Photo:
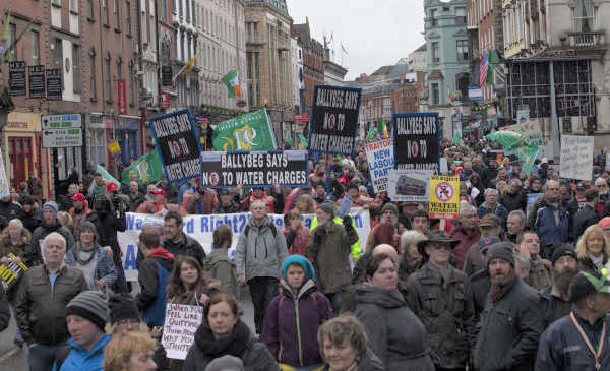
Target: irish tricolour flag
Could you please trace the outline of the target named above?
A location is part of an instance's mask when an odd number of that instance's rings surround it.
[[[239,82],[239,74],[234,68],[222,77],[222,81],[227,85],[228,91],[228,98],[241,98],[241,94]]]

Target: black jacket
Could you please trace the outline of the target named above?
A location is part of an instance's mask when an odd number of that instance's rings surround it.
[[[25,228],[32,233],[42,224],[42,213],[39,211],[32,211],[28,213],[22,210],[18,218],[22,221],[24,228]]]
[[[71,249],[75,242],[72,233],[66,228],[61,226],[58,221],[53,225],[49,226],[44,223],[36,229],[32,236],[32,241],[31,239],[29,250],[26,254],[26,259],[25,264],[29,267],[42,264],[43,260],[41,254],[41,246],[42,242],[46,236],[53,232],[56,232],[62,235],[66,240],[66,251]]]
[[[515,210],[523,210],[525,211],[527,203],[527,196],[520,190],[513,194],[508,191],[500,197],[500,202],[509,212]]]
[[[571,310],[572,303],[568,301],[565,301],[553,295],[552,294],[552,286],[545,289],[540,292],[540,300],[543,312],[544,324],[544,329],[548,328],[549,325],[558,319],[568,314]]]
[[[11,316],[9,311],[8,300],[6,293],[1,284],[0,287],[0,332],[7,328],[9,323],[10,318]]]
[[[481,176],[482,176],[481,180],[482,184],[486,187],[490,187],[492,181],[493,179],[494,181],[497,176],[498,171],[497,168],[492,168],[488,167],[482,172]]]
[[[495,303],[488,299],[478,326],[479,331],[473,356],[475,368],[480,371],[532,371],[534,367],[539,338],[543,328],[543,318],[540,306],[538,293],[516,277],[513,286]]]
[[[63,266],[58,272],[54,286],[53,292],[51,292],[51,283],[46,265],[39,265],[26,270],[20,280],[15,301],[15,307],[17,323],[25,341],[29,344],[37,343],[44,344],[57,344],[66,340],[68,336],[65,314],[66,304],[77,295],[88,289],[82,271],[69,266]]]
[[[130,199],[129,210],[131,212],[135,212],[137,208],[141,203],[145,202],[145,195],[142,193],[138,191],[135,196],[128,192],[124,194]]]
[[[86,215],[86,220],[91,222],[96,226],[98,237],[98,243],[102,246],[110,246],[113,252],[113,259],[115,262],[120,262],[120,248],[118,242],[117,232],[124,232],[126,229],[126,220],[125,213],[121,213],[121,217],[117,218],[114,212],[104,212],[102,213],[94,210]]]
[[[574,234],[573,236],[575,241],[581,236],[582,236],[586,229],[590,226],[597,224],[600,220],[597,208],[594,208],[589,205],[585,205],[584,209],[577,211],[573,219],[573,227],[572,227]]]
[[[226,337],[217,340],[210,330],[201,325],[197,330],[194,337],[194,343],[188,353],[182,369],[188,371],[204,370],[211,361],[224,356],[229,355],[242,359],[246,371],[280,371],[280,368],[276,361],[267,349],[265,345],[257,341],[246,324],[239,319],[230,334]]]
[[[225,206],[221,203],[219,203],[215,209],[213,211],[214,214],[236,213],[240,212],[240,208],[239,204],[232,200],[230,204],[226,206]]]
[[[206,255],[204,250],[198,242],[194,239],[183,233],[183,239],[178,243],[174,243],[173,241],[166,239],[162,240],[161,246],[171,253],[176,257],[180,255],[190,256],[194,258],[201,264],[203,264],[203,260]]]

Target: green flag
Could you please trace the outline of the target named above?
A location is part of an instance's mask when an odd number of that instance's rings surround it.
[[[499,63],[499,57],[495,50],[493,49],[489,51],[488,60],[488,69],[486,79],[486,84],[491,85],[493,84],[493,72],[495,68]]]
[[[153,182],[156,182],[163,177],[163,168],[158,150],[153,150],[153,151],[146,153],[130,166],[124,169],[121,175],[122,181],[123,183],[128,184],[130,179],[129,174],[134,171],[138,176],[138,181],[141,185]]]
[[[102,178],[106,180],[107,184],[113,182],[117,185],[120,190],[121,186],[121,183],[116,179],[102,167],[99,164],[96,169],[96,173],[97,172],[102,175]]]
[[[513,152],[515,156],[523,161],[523,170],[526,174],[530,174],[537,156],[539,148],[537,144],[533,143],[525,136],[523,134],[508,130],[502,130],[500,131],[495,131],[490,133],[485,137],[488,139],[496,142],[503,146],[504,148]]]
[[[307,140],[302,133],[298,133],[297,135],[304,147],[307,148],[308,146],[308,142]]]
[[[457,130],[454,134],[453,139],[451,144],[454,145],[462,146],[464,143],[463,144],[462,132],[458,131]]]
[[[376,127],[374,126],[370,128],[366,138],[369,141],[371,141],[375,139],[375,135],[376,136],[378,131]]]
[[[228,120],[221,123],[213,130],[212,137],[212,144],[214,149],[218,151],[239,151],[262,150],[272,150],[277,149],[276,141],[272,131],[270,122],[265,109],[262,109],[257,111]]]
[[[231,70],[221,78],[221,79],[228,89],[228,98],[241,98],[241,92],[239,80],[239,76],[238,72],[234,69]]]
[[[284,139],[286,143],[290,144],[293,148],[295,147],[295,143],[290,134],[291,133],[286,133]]]

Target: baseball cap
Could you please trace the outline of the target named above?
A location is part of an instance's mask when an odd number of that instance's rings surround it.
[[[495,215],[490,213],[486,215],[482,218],[481,219],[479,225],[482,227],[492,227],[492,228],[496,227],[500,227],[501,221],[500,223],[500,219]]]
[[[152,194],[156,194],[163,195],[165,198],[166,194],[166,193],[164,189],[160,188],[156,188],[155,190],[148,192]]]
[[[76,201],[85,201],[85,196],[81,193],[77,193],[69,199]]]
[[[117,184],[113,182],[112,182],[107,185],[107,191],[112,192],[118,192],[119,190]]]

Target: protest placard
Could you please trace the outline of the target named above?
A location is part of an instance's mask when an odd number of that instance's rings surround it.
[[[8,257],[8,262],[0,264],[0,283],[3,287],[5,291],[9,290],[11,288],[18,282],[18,278],[27,270],[27,266],[22,262],[20,260],[17,264],[15,261],[15,255],[9,252]]]
[[[372,183],[375,193],[388,190],[388,171],[394,168],[394,153],[393,142],[391,138],[389,138],[374,142],[365,144],[366,155]]]
[[[183,233],[196,240],[204,249],[207,255],[212,251],[212,234],[217,227],[224,224],[230,226],[233,231],[233,243],[228,252],[228,257],[233,258],[239,236],[244,230],[250,217],[250,213],[233,213],[229,214],[210,214],[202,215],[198,214],[188,215],[183,218]],[[131,213],[126,213],[126,232],[118,232],[117,235],[122,254],[121,258],[127,281],[137,281],[138,273],[136,265],[138,238],[143,225],[155,225],[162,229],[164,224],[162,216],[153,214]],[[370,215],[368,209],[360,208],[352,208],[350,214],[354,222],[355,227],[360,239],[360,247],[364,248],[370,232]],[[284,226],[284,214],[266,214],[280,232]],[[310,230],[315,214],[301,214],[302,225]]]
[[[339,154],[352,155],[354,151],[358,132],[358,119],[361,97],[361,88],[316,85],[314,92],[310,128],[310,136],[308,149],[315,152]]]
[[[539,197],[544,195],[544,193],[531,193],[527,194],[527,201],[526,214],[528,214],[530,210],[531,207]]]
[[[167,354],[167,358],[181,360],[185,360],[189,350],[194,342],[194,336],[197,329],[202,322],[203,308],[200,306],[184,305],[168,303],[166,307],[166,312],[165,323],[163,327],[162,345],[163,345]]]
[[[388,171],[388,197],[393,201],[397,201],[401,202],[408,201],[429,201],[429,188],[428,184],[430,176],[434,175],[433,171],[394,170]]]
[[[396,114],[392,116],[393,123],[392,132],[394,141],[395,167],[400,170],[431,170],[438,174],[440,166],[439,123],[438,113],[408,113],[406,114]]]
[[[593,161],[594,137],[570,135],[561,135],[561,141],[560,164],[560,178],[575,179],[587,181],[591,181],[593,176]]]
[[[167,178],[170,183],[200,176],[200,159],[199,155],[200,151],[199,142],[193,124],[191,115],[189,109],[185,109],[158,116],[152,117],[149,122],[151,132],[155,138]]]
[[[429,196],[430,194],[429,211],[430,219],[436,219],[457,220],[459,216],[460,188],[460,181],[458,177],[440,176],[431,176],[429,183]]]
[[[213,131],[212,136],[212,144],[214,149],[218,151],[231,151],[272,150],[277,149],[276,141],[271,127],[271,123],[265,109],[261,109],[220,123]]]
[[[247,187],[271,187],[275,184],[288,187],[300,187],[308,185],[308,150],[287,150],[285,151],[262,151],[240,152],[206,151],[201,152],[202,173],[200,179],[202,187],[214,188],[233,187],[240,185]]]

